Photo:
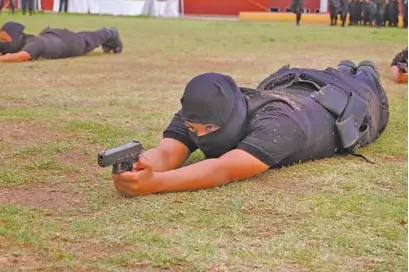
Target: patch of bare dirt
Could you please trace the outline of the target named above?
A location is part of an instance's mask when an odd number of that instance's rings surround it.
[[[362,257],[360,258],[354,259],[347,263],[353,264],[354,268],[358,270],[356,271],[374,271],[374,268],[386,260],[370,257]]]
[[[63,208],[77,208],[82,207],[83,203],[84,203],[82,193],[76,190],[68,184],[30,184],[25,186],[15,187],[2,187],[0,191],[0,204],[17,205],[22,206],[35,207],[53,210]]]
[[[69,151],[58,153],[57,160],[60,163],[64,165],[73,165],[77,166],[81,168],[86,168],[90,171],[88,163],[90,159],[90,155],[82,153],[76,150],[72,150],[70,151]],[[96,160],[96,154],[95,157],[95,164],[97,163]],[[80,163],[83,162],[83,164]],[[82,165],[83,167],[80,166]]]
[[[405,156],[390,156],[384,155],[375,159],[380,160],[384,162],[401,163],[406,163],[408,162],[408,158]]]
[[[0,108],[3,107],[8,107],[6,108],[13,107],[24,105],[27,104],[24,101],[20,100],[11,100],[1,99],[0,102]]]
[[[215,264],[210,267],[209,266],[207,271],[217,272],[232,271],[270,271],[291,272],[307,272],[312,271],[306,268],[299,267],[295,264],[294,267],[288,266],[267,267],[263,265],[244,266],[240,265],[238,266],[234,265],[222,264]]]
[[[314,190],[312,184],[298,180],[276,180],[273,184],[271,184],[272,188],[278,189],[290,194],[312,194]]]
[[[5,238],[0,236],[0,269],[4,269],[6,272],[9,269],[14,269],[14,270],[18,269],[23,270],[35,269],[45,264],[44,260],[41,255],[35,254],[22,254],[17,252],[21,252],[21,246],[17,247]],[[13,252],[15,248],[16,252]]]
[[[66,134],[60,133],[54,130],[52,126],[48,124],[42,124],[35,121],[10,121],[6,122],[0,122],[0,142],[11,143],[13,147],[13,151],[17,150],[34,143],[38,143],[39,144],[55,140],[70,137]]]
[[[35,269],[42,266],[43,264],[40,257],[33,255],[25,255],[11,254],[7,252],[4,252],[4,255],[0,250],[0,269],[5,269],[7,272],[7,269],[22,270],[26,271],[29,270]]]

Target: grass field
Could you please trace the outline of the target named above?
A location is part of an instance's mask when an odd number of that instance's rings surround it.
[[[407,44],[407,31],[400,29],[377,29],[360,27],[332,28],[326,25],[303,24],[298,28],[292,23],[262,23],[161,19],[68,15],[39,15],[31,17],[12,17],[2,13],[0,23],[13,19],[26,24],[26,32],[37,33],[47,25],[75,30],[91,30],[106,26],[116,26],[120,31],[125,47],[122,55],[104,55],[100,49],[88,56],[63,60],[39,61],[16,64],[0,64],[0,157],[0,271],[238,271],[407,271],[407,111],[407,85],[395,85],[388,77],[390,60]],[[265,77],[287,63],[300,67],[323,68],[336,65],[341,59],[372,60],[378,65],[390,102],[390,123],[379,141],[358,151],[378,163],[374,166],[356,157],[332,158],[270,171],[258,177],[219,188],[194,192],[153,195],[136,198],[124,198],[115,192],[111,179],[111,169],[99,168],[96,163],[96,153],[139,138],[146,148],[155,146],[168,122],[180,106],[179,99],[187,82],[198,73],[213,71],[230,74],[242,86],[254,87]],[[196,152],[189,161],[194,162],[203,157]]]

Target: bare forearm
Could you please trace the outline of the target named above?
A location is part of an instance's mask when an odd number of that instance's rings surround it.
[[[153,148],[143,152],[143,154],[150,162],[155,173],[156,172],[162,172],[172,170],[180,166],[176,164],[167,153],[164,152],[157,148]]]
[[[24,51],[20,51],[20,52],[12,54],[8,54],[2,55],[0,57],[0,62],[20,62],[27,61],[31,59],[31,57],[28,53]]]
[[[209,159],[181,168],[161,173],[155,173],[155,192],[169,192],[193,190],[205,189],[223,185],[231,181],[229,179],[228,172],[223,169],[218,159]]]

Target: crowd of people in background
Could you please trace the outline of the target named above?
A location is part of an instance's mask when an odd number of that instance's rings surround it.
[[[353,25],[374,26],[379,27],[384,26],[397,27],[399,24],[399,0],[330,0],[330,15],[331,25],[337,25],[337,14],[341,15],[341,26],[345,26],[347,13],[349,13],[349,25]],[[407,24],[408,20],[407,15],[407,0],[402,0],[402,9],[403,27],[407,29]]]
[[[402,27],[407,29],[408,23],[408,0],[329,0],[329,20],[331,26],[336,26],[339,20],[343,28],[346,24],[348,15],[349,13],[349,20],[348,25],[354,26],[359,25],[374,27],[375,26],[379,28],[383,26],[398,27],[399,25],[399,1],[401,1],[402,9]],[[296,14],[296,24],[299,25],[301,20],[301,15],[303,11],[303,0],[292,0],[292,4],[291,8],[292,12]]]
[[[25,15],[28,8],[29,15],[33,15],[34,10],[38,10],[39,9],[39,5],[38,0],[22,0],[21,4],[22,14]],[[15,3],[13,3],[17,0],[0,0],[0,14],[4,7],[7,7],[12,14],[16,13],[15,12]],[[60,1],[59,12],[65,11],[63,12],[68,12],[68,0],[62,0]]]
[[[38,3],[34,0],[22,0],[21,4],[22,14],[25,15],[26,15],[27,8],[29,13],[31,15],[32,15],[35,8],[37,8],[34,6]],[[16,13],[15,12],[15,7],[14,0],[0,0],[0,14],[4,6],[5,3],[7,7],[8,7],[12,14]]]

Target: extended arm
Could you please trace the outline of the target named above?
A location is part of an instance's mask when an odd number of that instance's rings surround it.
[[[19,51],[21,52],[10,54],[0,55],[0,62],[21,62],[30,60],[31,58],[30,54],[24,51]]]
[[[163,192],[170,192],[205,189],[223,185],[224,184],[253,176],[263,172],[270,167],[246,152],[241,150],[235,149],[216,159],[209,159],[184,167],[174,170],[162,172],[153,172],[150,159],[144,157],[133,171],[135,172],[127,172],[113,176],[115,188],[121,193],[125,195],[132,196]]]
[[[185,145],[178,141],[170,138],[163,138],[157,147],[148,150],[143,152],[143,156],[150,161],[154,172],[162,172],[172,170],[178,168],[182,163],[186,161],[190,153],[189,149]]]

